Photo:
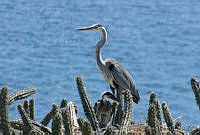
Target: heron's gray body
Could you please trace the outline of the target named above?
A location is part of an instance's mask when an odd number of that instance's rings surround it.
[[[132,91],[136,90],[135,89],[135,86],[134,81],[128,71],[116,60],[112,58],[108,58],[110,59],[106,59],[105,61],[107,73],[105,78],[107,78],[108,83],[112,86],[111,87],[115,88],[119,88],[122,92],[122,93],[126,90],[128,89]]]
[[[105,80],[110,84],[112,90],[116,89],[115,88],[122,93],[126,90],[130,90],[133,98],[133,101],[137,104],[140,99],[140,97],[138,92],[135,87],[135,84],[131,76],[127,70],[117,61],[116,60],[111,58],[107,59],[104,62],[102,59],[100,49],[104,46],[107,39],[107,34],[106,30],[103,26],[99,24],[96,24],[86,28],[81,28],[77,30],[90,30],[97,31],[102,33],[102,39],[97,43],[96,50],[96,62],[98,67],[100,71],[104,76]]]

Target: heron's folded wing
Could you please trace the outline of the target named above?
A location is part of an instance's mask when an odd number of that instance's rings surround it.
[[[115,83],[124,89],[130,89],[131,85],[131,77],[127,70],[120,65],[116,64],[115,63],[111,70],[113,71],[111,72]]]

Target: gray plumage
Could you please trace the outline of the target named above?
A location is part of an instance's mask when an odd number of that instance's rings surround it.
[[[97,43],[96,50],[96,62],[98,67],[100,71],[104,76],[105,80],[110,84],[110,88],[112,89],[113,95],[115,95],[115,90],[116,88],[118,92],[123,93],[126,89],[130,90],[133,98],[133,101],[137,104],[140,99],[140,97],[138,92],[136,89],[134,81],[129,73],[119,62],[114,59],[111,58],[107,59],[104,62],[102,59],[100,50],[104,45],[106,41],[107,37],[107,33],[105,27],[99,24],[95,24],[89,27],[82,28],[76,29],[78,30],[88,30],[97,31],[102,33],[102,39]]]
[[[113,100],[112,101],[117,103],[117,104],[120,102],[112,93],[108,92],[104,92],[102,95],[102,99],[97,101],[94,106],[94,110],[96,114],[97,119],[99,123],[99,127],[102,128],[106,127],[110,120],[114,112],[113,107],[109,101],[109,100]]]
[[[109,122],[111,118],[113,113],[112,108],[112,106],[110,102],[108,101],[99,100],[95,103],[94,108],[94,110],[98,121],[99,123],[99,127],[102,128],[106,127]]]

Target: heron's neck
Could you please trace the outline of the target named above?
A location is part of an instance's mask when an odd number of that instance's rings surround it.
[[[102,58],[100,49],[103,47],[106,41],[107,37],[106,29],[104,28],[103,27],[101,34],[102,32],[102,37],[100,41],[97,43],[96,50],[96,60],[97,64],[101,71],[104,69],[102,69],[105,65],[105,64]]]

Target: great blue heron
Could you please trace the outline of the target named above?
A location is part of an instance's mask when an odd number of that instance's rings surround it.
[[[82,31],[88,30],[93,31],[97,31],[101,33],[102,33],[102,37],[100,41],[97,43],[96,48],[96,62],[100,71],[104,76],[105,80],[110,84],[110,87],[113,93],[114,96],[115,94],[115,89],[117,89],[117,92],[121,94],[122,93],[127,89],[131,91],[132,97],[134,102],[137,103],[139,102],[140,98],[138,91],[136,90],[134,81],[129,73],[119,62],[112,58],[109,58],[104,61],[102,59],[100,50],[104,45],[106,41],[107,37],[107,33],[105,27],[99,24],[95,24],[93,25],[88,27],[80,28],[76,29]]]
[[[102,95],[102,99],[97,101],[94,106],[94,110],[96,114],[97,119],[99,123],[100,128],[102,128],[106,127],[110,120],[114,112],[113,106],[114,107],[109,101],[110,100],[111,100],[116,103],[118,104],[120,102],[119,99],[116,98],[112,93],[108,92],[104,92]]]

